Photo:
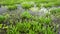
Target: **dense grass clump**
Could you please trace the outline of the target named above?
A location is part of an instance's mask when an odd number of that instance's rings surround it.
[[[7,6],[8,8],[8,10],[13,10],[17,9],[17,6],[15,5],[11,5]]]
[[[51,14],[58,18],[60,18],[60,8],[58,8],[50,10]]]
[[[28,11],[26,11],[22,13],[21,16],[23,18],[27,18],[28,19],[32,17],[31,13],[30,15]]]
[[[5,16],[0,15],[0,22],[3,22],[5,20]]]
[[[21,6],[26,9],[28,9],[34,6],[34,2],[24,2],[20,4],[22,5]]]
[[[55,8],[57,9],[53,9],[49,12],[51,12],[51,14],[55,15],[59,15],[60,13],[60,8]]]

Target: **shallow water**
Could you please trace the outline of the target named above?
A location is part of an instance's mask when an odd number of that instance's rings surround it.
[[[1,14],[7,11],[7,8],[3,7],[5,8],[1,7],[0,10],[0,14]]]

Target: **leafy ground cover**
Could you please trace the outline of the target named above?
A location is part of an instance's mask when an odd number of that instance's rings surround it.
[[[48,13],[47,13],[43,16],[37,16],[30,14],[28,10],[31,9],[33,12],[35,9],[35,7],[37,12],[40,8],[45,7],[45,8],[56,7],[60,6],[60,1],[59,3],[60,0],[0,0],[0,7],[3,6],[7,6],[8,10],[16,10],[18,6],[16,5],[22,5],[20,6],[24,9],[27,9],[20,14],[20,13],[17,14],[17,12],[20,12],[18,10],[16,13],[12,13],[8,11],[7,13],[2,13],[4,14],[0,15],[0,34],[58,34],[58,29],[59,31],[58,27],[59,29],[59,24],[55,24],[52,19],[51,16],[52,15],[58,18],[60,18],[60,8],[58,8],[50,10],[50,14]],[[37,7],[37,8],[36,9],[36,7]]]
[[[5,5],[3,6],[8,5],[14,5],[19,4],[24,8],[26,9],[27,7],[27,9],[35,6],[34,5],[38,6],[36,7],[41,7],[42,6],[47,8],[55,6],[60,6],[60,3],[59,2],[60,0],[4,0],[0,0],[0,5]],[[15,8],[15,7],[14,6],[14,8]]]
[[[0,28],[2,29],[6,29],[6,32],[4,33],[9,34],[58,34],[58,29],[59,25],[52,22],[51,16],[50,18],[49,15],[48,15],[44,17],[40,16],[41,17],[36,16],[32,16],[28,11],[24,11],[23,13],[19,15],[13,14],[9,14],[7,13],[2,16],[0,16],[0,19],[3,19],[1,20],[0,21],[1,21],[0,24],[1,22]]]

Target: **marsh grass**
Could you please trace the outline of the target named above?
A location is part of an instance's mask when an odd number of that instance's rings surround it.
[[[54,9],[50,11],[52,13],[50,14],[57,15],[58,13],[58,16],[60,12],[60,8],[56,8],[58,9]]]
[[[24,11],[24,12],[18,15],[19,14],[15,15],[17,14],[10,14],[8,13],[7,15],[7,13],[3,15],[5,16],[1,15],[0,16],[0,23],[3,23],[1,24],[0,24],[0,28],[5,29],[6,29],[7,33],[8,34],[57,34],[57,30],[59,26],[58,24],[53,23],[51,18],[50,15],[51,14],[47,14],[44,16],[32,16],[28,11]],[[2,1],[2,0],[0,1],[0,5],[7,5],[8,9],[9,10],[13,10],[17,9],[17,6],[14,4],[19,4],[23,7],[21,8],[28,9],[35,6],[34,5],[35,3],[37,8],[38,6],[40,9],[42,3],[44,8],[45,6],[46,8],[56,6],[60,6],[59,1],[57,0],[58,1],[54,0],[6,0]],[[57,9],[54,9],[53,11],[53,9],[50,11],[52,15],[57,15],[55,16],[60,15],[60,8]],[[32,8],[32,10],[33,10],[33,9]],[[3,27],[2,28],[2,26],[3,26]]]
[[[53,3],[47,3],[42,6],[46,8],[53,7]]]
[[[17,9],[17,6],[15,5],[8,5],[7,8],[8,6],[8,10],[13,10]]]
[[[5,19],[5,17],[1,15],[0,16],[0,22],[3,22]]]
[[[55,25],[51,23],[51,18],[49,17],[36,17],[38,16],[31,17],[27,16],[30,15],[28,12],[29,11],[26,11],[19,16],[23,15],[21,16],[23,16],[20,20],[20,22],[16,22],[16,24],[14,25],[11,24],[7,30],[7,34],[36,34],[34,33],[39,34],[37,33],[42,34],[40,33],[45,34],[55,34],[54,30],[53,31],[52,28],[54,29],[55,26],[53,26]],[[21,19],[23,19],[23,17],[26,17],[25,19],[29,18],[28,17],[33,19],[29,20],[31,19],[29,19],[25,21],[24,19],[22,23]],[[11,16],[11,18],[12,18],[12,17]],[[51,25],[50,26],[50,24],[51,24]],[[57,26],[57,28],[58,28],[58,27]],[[56,32],[57,32],[57,31],[56,30]],[[26,15],[26,16],[25,16],[25,15]]]
[[[24,11],[21,15],[22,18],[27,18],[28,19],[32,17],[32,16],[28,11]]]
[[[34,2],[24,2],[20,4],[22,5],[21,6],[26,9],[28,9],[34,6]]]
[[[34,6],[34,5],[33,3],[35,3],[37,6],[40,7],[40,5],[42,3],[44,4],[44,3],[48,3],[44,5],[44,7],[52,7],[52,4],[53,6],[60,6],[59,2],[60,0],[10,0],[8,1],[8,0],[5,0],[0,2],[0,5],[13,5],[13,4],[21,4],[23,8],[25,8],[26,9],[27,8],[27,9]],[[31,3],[32,3],[32,4]],[[40,3],[40,4],[39,4]]]

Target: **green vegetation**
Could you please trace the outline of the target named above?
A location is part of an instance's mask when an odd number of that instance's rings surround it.
[[[21,3],[21,6],[26,9],[28,9],[34,6],[34,3],[32,2],[25,2]]]
[[[4,0],[5,1],[1,0],[3,1],[0,1],[0,5],[12,5],[16,4],[14,5],[19,4],[24,8],[27,9],[34,6],[34,2],[37,6],[37,7],[41,7],[41,4],[44,4],[44,7],[48,8],[49,7],[56,6],[60,6],[60,3],[59,2],[60,0]]]
[[[17,9],[17,6],[13,5],[6,6],[8,7],[8,10],[12,10]]]
[[[1,15],[0,15],[0,29],[3,29],[5,31],[6,31],[5,34],[58,34],[58,27],[60,26],[58,24],[56,24],[53,22],[53,19],[51,18],[51,15],[55,16],[60,18],[60,8],[52,9],[52,10],[50,10],[50,13],[47,13],[44,16],[36,16],[29,13],[29,10],[31,10],[31,11],[39,11],[41,7],[50,8],[50,7],[57,7],[60,6],[60,0],[0,0],[0,8],[1,6],[7,6],[8,10],[14,10],[17,9],[18,6],[17,6],[17,4],[20,5],[23,9],[26,9],[26,10],[22,11],[21,15],[20,13],[18,13],[18,10],[17,13],[16,12],[13,12],[13,15],[12,12],[9,13],[9,12],[7,12]],[[2,31],[0,30],[1,33]],[[37,5],[35,6],[35,5]],[[20,10],[19,10],[20,11]],[[18,14],[17,14],[18,13]]]
[[[46,23],[47,25],[45,25],[45,23],[44,23],[43,22],[41,23],[41,21],[44,21],[44,20],[42,20],[42,18],[40,18],[40,21],[34,21],[33,19],[32,21],[29,20],[29,21],[18,22],[15,26],[12,26],[12,28],[10,29],[7,32],[9,32],[8,34],[16,34],[17,33],[19,34],[20,33],[20,34],[58,34],[56,33],[57,31],[55,31],[53,27],[56,27],[56,26],[54,26],[55,25],[50,23],[50,24],[48,24]],[[45,22],[47,22],[46,20]],[[47,21],[50,22],[50,21]],[[50,24],[51,24],[51,25]],[[53,26],[52,26],[53,25]]]
[[[7,34],[57,34],[57,30],[59,26],[57,25],[59,24],[56,24],[52,23],[51,18],[49,17],[45,17],[39,16],[41,17],[36,16],[32,16],[28,11],[25,11],[25,12],[19,15],[14,14],[10,14],[12,15],[6,13],[5,15],[4,13],[5,18],[4,23],[7,23],[9,22],[9,26],[5,26],[7,25],[5,24],[6,25],[2,27],[5,29],[7,29],[6,32],[7,30]],[[3,25],[0,25],[1,28],[2,26]],[[8,21],[7,22],[7,20],[8,20]]]
[[[28,18],[28,19],[32,17],[32,15],[30,15],[28,11],[24,11],[21,15],[22,18]]]
[[[49,12],[51,12],[51,14],[56,15],[60,15],[60,8],[55,8],[57,9],[53,9]]]
[[[49,3],[42,5],[47,8],[49,7],[53,7],[53,3]]]
[[[4,21],[5,19],[5,17],[1,15],[0,16],[0,23]]]
[[[2,28],[2,24],[0,24],[0,28]]]

